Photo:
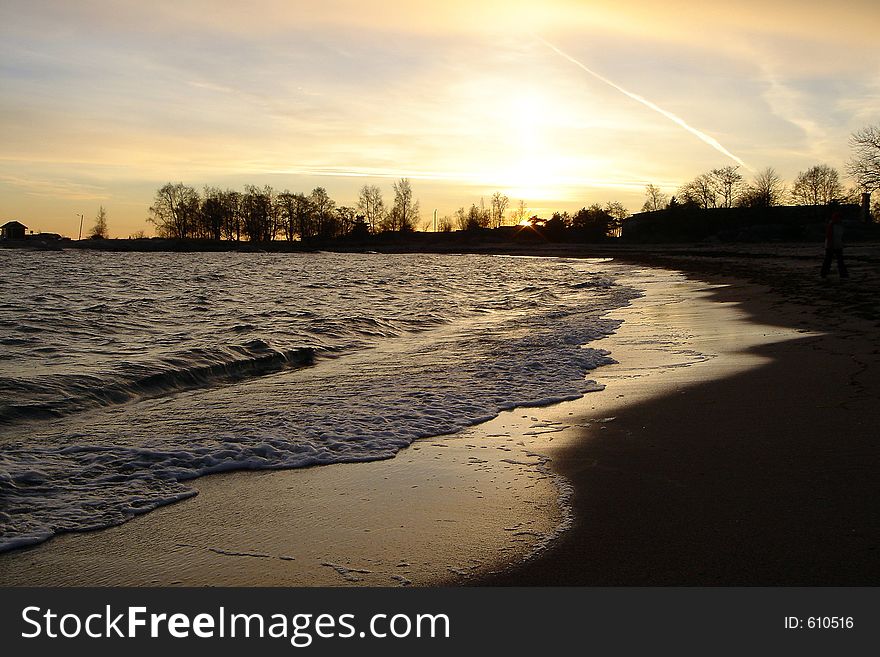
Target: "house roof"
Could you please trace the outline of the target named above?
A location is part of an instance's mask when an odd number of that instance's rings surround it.
[[[10,227],[19,226],[23,228],[27,228],[25,225],[17,221],[10,221],[0,226],[0,228],[5,228]]]

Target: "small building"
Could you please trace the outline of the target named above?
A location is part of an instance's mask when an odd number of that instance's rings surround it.
[[[0,227],[0,239],[7,240],[18,240],[25,239],[27,228],[26,226],[17,221],[10,221],[1,226]]]

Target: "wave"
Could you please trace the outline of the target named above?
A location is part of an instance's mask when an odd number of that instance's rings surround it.
[[[262,340],[254,340],[244,345],[232,347],[225,353],[194,350],[173,358],[165,358],[157,371],[144,372],[155,365],[122,364],[136,373],[125,375],[49,375],[27,380],[0,379],[0,389],[16,392],[20,396],[52,395],[53,400],[0,404],[0,427],[23,421],[58,418],[89,409],[127,403],[135,400],[266,375],[287,369],[309,366],[314,363],[315,349],[311,347],[300,347],[282,350],[275,350]],[[223,360],[229,354],[245,356]]]

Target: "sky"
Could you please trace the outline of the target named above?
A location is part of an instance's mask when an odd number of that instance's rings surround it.
[[[541,214],[615,200],[638,212],[648,183],[669,193],[699,174],[718,166],[737,165],[747,178],[771,165],[787,180],[820,162],[844,170],[852,131],[880,121],[880,5],[872,1],[841,0],[835,3],[740,0],[733,2],[542,0],[537,1],[279,0],[0,1],[0,223],[16,219],[33,229],[77,236],[81,213],[88,228],[103,205],[112,237],[152,230],[145,220],[156,189],[168,181],[236,188],[253,184],[306,193],[322,185],[340,205],[355,205],[362,184],[377,184],[390,202],[392,181],[408,176],[426,221],[436,207],[440,217],[500,191]]]

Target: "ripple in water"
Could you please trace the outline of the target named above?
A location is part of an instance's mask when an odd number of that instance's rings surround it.
[[[477,256],[292,254],[132,254],[0,251],[6,277],[0,282],[2,345],[0,361],[0,486],[0,550],[43,541],[59,532],[91,529],[121,523],[135,515],[194,494],[185,482],[200,475],[237,469],[273,469],[389,458],[418,438],[452,433],[518,406],[543,405],[580,396],[597,386],[584,375],[610,360],[606,351],[582,346],[610,333],[619,325],[604,314],[636,297],[636,291],[615,284],[607,271],[585,261]]]

